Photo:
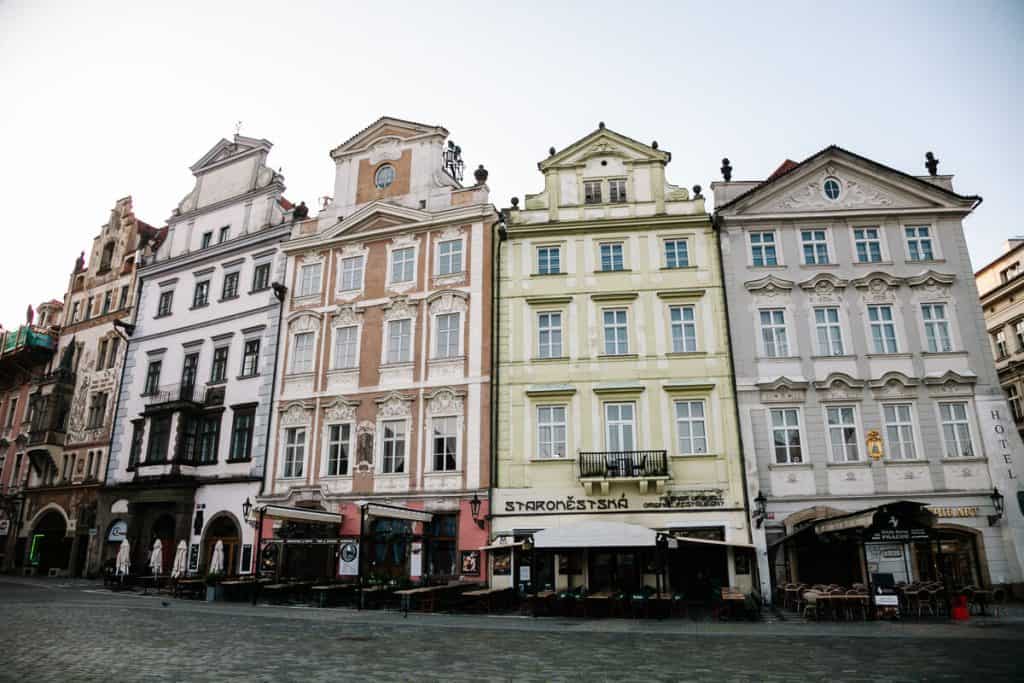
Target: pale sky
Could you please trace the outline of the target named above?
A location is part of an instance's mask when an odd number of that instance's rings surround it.
[[[720,158],[731,158],[736,179],[764,178],[786,157],[800,160],[833,143],[910,173],[924,174],[923,153],[933,150],[960,193],[983,195],[985,202],[965,224],[975,268],[997,256],[1006,237],[1023,232],[1012,205],[1023,151],[1021,125],[1024,4],[961,2],[757,3],[673,2],[373,2],[176,2],[158,10],[149,2],[0,0],[0,197],[7,208],[0,259],[0,323],[9,328],[23,322],[26,305],[63,296],[77,253],[88,248],[118,198],[131,194],[138,217],[160,227],[193,183],[188,168],[241,119],[242,133],[274,142],[268,163],[283,170],[289,199],[313,205],[334,186],[329,150],[383,114],[445,126],[463,149],[468,172],[482,162],[489,170],[493,202],[500,207],[542,187],[536,164],[552,145],[560,150],[604,121],[612,129],[674,153],[668,181],[689,187],[719,179]]]

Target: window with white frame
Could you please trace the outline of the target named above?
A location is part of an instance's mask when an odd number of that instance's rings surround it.
[[[825,230],[802,230],[800,234],[802,243],[803,259],[804,264],[811,265],[821,265],[830,263],[829,252]]]
[[[826,417],[833,462],[854,462],[860,459],[856,426],[855,409],[851,406],[831,406],[826,408]]]
[[[670,306],[670,317],[672,348],[673,353],[688,353],[697,351],[697,343],[695,313],[695,308],[691,305],[683,306]]]
[[[1022,406],[1021,397],[1018,388],[1016,384],[1010,384],[1005,387],[1006,394],[1013,418],[1017,422],[1024,420],[1024,406]]]
[[[759,311],[761,334],[764,355],[768,357],[787,357],[789,353],[784,309],[768,309]]]
[[[907,226],[905,229],[905,234],[908,258],[912,261],[929,261],[934,259],[934,254],[932,244],[932,237],[930,231],[930,226]]]
[[[968,404],[964,402],[939,403],[940,416],[945,447],[946,458],[965,457],[974,457],[968,413]]]
[[[912,413],[912,406],[908,403],[883,405],[883,413],[888,451],[888,458],[896,460],[911,460],[916,459],[916,451]]]
[[[336,328],[334,342],[333,367],[337,369],[353,368],[357,367],[358,338],[359,326],[352,325],[343,327]]]
[[[537,272],[542,275],[557,274],[561,273],[560,250],[560,246],[542,246],[537,248]]]
[[[401,319],[389,321],[387,329],[388,336],[387,343],[387,363],[402,363],[411,362],[411,341],[412,319]]]
[[[441,241],[438,245],[438,271],[439,275],[447,275],[462,272],[462,239]]]
[[[385,421],[382,426],[383,433],[381,471],[386,474],[397,473],[403,473],[405,469],[406,424],[404,420]]]
[[[313,371],[314,345],[314,332],[303,332],[295,335],[293,344],[292,367],[292,373],[304,373]]]
[[[599,204],[602,202],[601,181],[597,180],[593,181],[584,181],[584,196],[585,204]]]
[[[342,270],[340,291],[355,291],[362,289],[363,273],[363,266],[364,260],[362,255],[343,258],[341,262]]]
[[[1007,358],[1008,354],[1008,348],[1004,329],[1003,331],[1002,328],[993,335],[996,351],[996,355],[997,359]]]
[[[318,263],[304,264],[300,270],[300,279],[298,296],[303,297],[318,294],[320,290],[320,280],[322,268],[322,264]]]
[[[391,254],[391,282],[396,283],[409,282],[413,281],[415,274],[415,247],[406,247],[393,250]]]
[[[431,419],[433,434],[432,439],[433,471],[455,471],[457,467],[457,439],[458,418],[454,416],[446,416],[444,417],[435,417]]]
[[[611,179],[608,181],[609,195],[609,203],[623,203],[627,201],[626,190],[626,179]]]
[[[1020,320],[1014,324],[1014,331],[1017,346],[1016,351],[1024,351],[1024,320]]]
[[[283,477],[288,478],[303,477],[305,442],[306,431],[305,427],[294,427],[285,429],[285,451],[283,461]]]
[[[328,426],[327,445],[327,476],[344,476],[349,475],[351,424],[333,424]]]
[[[627,314],[626,309],[612,309],[603,311],[603,325],[605,348],[605,355],[621,355],[629,353]]]
[[[947,318],[947,308],[945,304],[937,303],[922,304],[921,308],[925,331],[927,350],[933,353],[939,352],[946,353],[952,351],[952,346],[949,322]]]
[[[665,263],[665,267],[670,269],[681,268],[689,267],[689,258],[688,243],[686,239],[674,238],[676,239],[667,239],[664,241]]]
[[[854,231],[854,239],[856,258],[858,263],[876,263],[882,261],[881,242],[878,228],[856,228]]]
[[[888,305],[870,305],[868,309],[869,326],[873,353],[880,354],[890,354],[898,352],[898,348],[892,307]]]
[[[562,312],[540,312],[538,316],[538,358],[562,358]]]
[[[635,403],[605,403],[605,422],[606,450],[613,452],[626,452],[636,450],[635,436],[636,432],[635,413]]]
[[[708,444],[705,419],[705,411],[704,400],[681,400],[675,402],[676,422],[679,454],[687,455],[692,454],[705,454],[708,450]]]
[[[817,341],[817,355],[822,356],[840,356],[844,354],[844,350],[841,327],[839,320],[839,309],[835,307],[822,307],[814,309],[816,337]]]
[[[778,265],[776,246],[776,236],[774,231],[759,231],[750,233],[751,261],[753,266],[774,266]]]
[[[800,429],[800,412],[798,408],[779,408],[770,410],[773,447],[776,464],[797,464],[802,463],[802,449]]]
[[[459,356],[459,322],[460,314],[456,312],[438,315],[435,319],[437,336],[436,340],[435,353],[435,358],[451,358]]]
[[[540,458],[564,458],[566,454],[566,405],[544,405],[537,408],[538,439],[538,453]]]
[[[619,242],[613,243],[605,243],[600,245],[600,259],[601,271],[620,271],[624,270],[624,251],[623,244]]]

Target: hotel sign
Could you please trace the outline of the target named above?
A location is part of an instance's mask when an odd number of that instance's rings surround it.
[[[929,507],[928,510],[937,517],[944,518],[963,518],[976,517],[978,514],[978,506],[961,506],[959,507]]]

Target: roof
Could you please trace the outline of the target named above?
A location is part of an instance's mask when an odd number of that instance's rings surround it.
[[[839,152],[867,164],[891,173],[895,173],[901,177],[959,200],[980,202],[982,198],[977,195],[963,195],[926,181],[922,179],[845,149],[837,145],[832,144],[800,162],[786,168],[790,160],[786,160],[773,174],[763,182],[716,208],[716,213],[754,194],[788,176],[797,170],[815,161],[819,158],[831,152]]]
[[[1024,246],[1024,242],[1021,243],[1002,253],[997,257],[977,270],[973,273],[977,276],[1002,261],[1009,256],[1021,250]]]
[[[295,205],[284,197],[282,195],[279,199],[279,202],[283,209],[288,210],[292,209]]]
[[[671,159],[671,152],[654,147],[653,144],[647,144],[606,127],[604,122],[600,122],[598,128],[580,138],[563,149],[548,157],[538,163],[538,169],[542,171],[552,165],[556,165],[558,160],[571,155],[576,150],[590,142],[595,137],[602,134],[609,134],[622,140],[652,152],[657,156],[661,156],[667,164]]]
[[[335,147],[331,153],[345,147],[374,127],[386,123],[390,123],[420,128],[432,129],[443,133],[447,137],[448,131],[442,126],[429,124],[388,116],[382,116],[377,119]]]
[[[140,241],[140,247],[148,242],[152,242],[152,247],[154,251],[158,249],[166,238],[168,231],[166,226],[158,229],[138,219],[136,219],[138,233],[142,239]]]

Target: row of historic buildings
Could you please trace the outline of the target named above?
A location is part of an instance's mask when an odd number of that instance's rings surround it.
[[[797,163],[788,160],[766,180],[735,181],[725,159],[710,214],[701,191],[668,182],[669,152],[600,127],[539,163],[544,189],[498,211],[491,202],[483,165],[465,180],[461,153],[444,128],[384,117],[333,149],[334,191],[315,214],[285,199],[283,178],[267,164],[270,142],[238,135],[219,142],[191,167],[195,183],[159,230],[135,218],[130,198],[119,200],[88,257],[78,259],[63,301],[43,304],[38,319],[6,334],[0,361],[0,534],[5,568],[38,573],[94,573],[111,564],[122,538],[131,541],[136,571],[146,572],[154,540],[160,540],[169,568],[175,548],[184,541],[190,573],[205,573],[216,544],[224,547],[225,573],[305,577],[467,578],[504,586],[630,590],[657,585],[693,595],[719,584],[763,593],[789,581],[853,583],[881,573],[905,581],[941,577],[963,584],[1024,583],[1024,520],[1017,480],[1024,454],[1013,422],[1021,417],[1019,387],[996,374],[989,337],[1000,362],[1024,348],[1007,346],[1024,314],[1005,313],[997,294],[983,296],[984,309],[1003,316],[986,328],[961,224],[982,200],[957,193],[930,156],[927,175],[910,175],[833,146]],[[890,514],[891,532],[876,529],[881,513]],[[995,290],[1017,286],[1011,274]]]

